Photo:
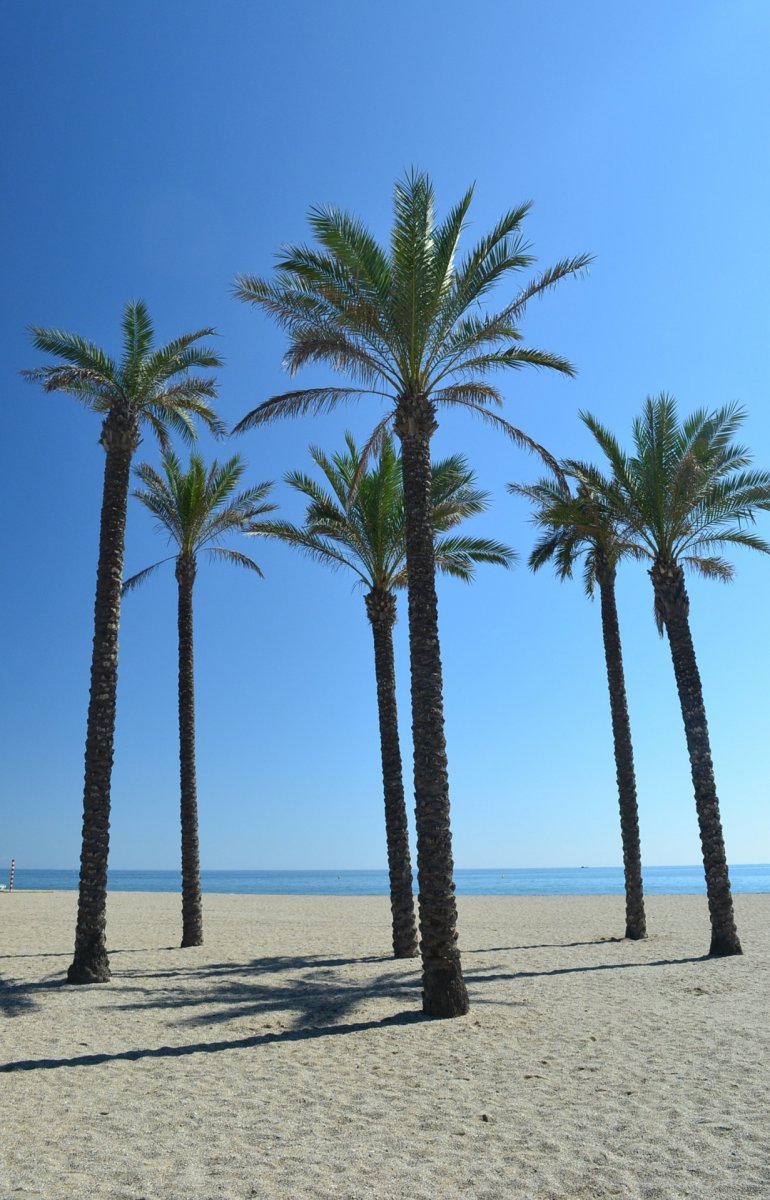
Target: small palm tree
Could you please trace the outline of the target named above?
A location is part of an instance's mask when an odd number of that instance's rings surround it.
[[[535,277],[497,312],[481,307],[495,284],[531,266],[534,260],[520,230],[529,204],[510,210],[461,262],[456,256],[473,192],[472,187],[442,223],[436,220],[433,188],[427,175],[414,171],[395,187],[393,228],[389,248],[382,248],[358,220],[334,208],[312,208],[309,221],[320,247],[292,246],[282,255],[274,281],[246,275],[236,279],[236,296],[270,314],[291,337],[284,361],[293,374],[307,363],[323,363],[347,375],[357,387],[323,386],[275,395],[245,416],[235,429],[239,432],[281,417],[322,413],[356,396],[371,395],[388,402],[389,412],[377,424],[361,459],[390,426],[401,441],[406,534],[415,790],[424,1013],[450,1018],[467,1012],[469,1004],[458,951],[434,554],[430,446],[439,408],[458,408],[482,418],[528,448],[543,449],[492,410],[503,402],[500,392],[486,380],[492,372],[535,366],[573,375],[572,365],[559,356],[524,346],[518,324],[529,300],[587,267],[589,255],[566,259]]]
[[[203,939],[196,774],[193,627],[193,592],[199,552],[205,551],[212,560],[229,562],[263,575],[257,564],[244,553],[218,544],[224,536],[243,529],[247,523],[276,507],[264,501],[273,484],[265,482],[234,495],[246,465],[237,455],[221,465],[215,460],[207,470],[202,456],[192,453],[188,470],[184,472],[177,457],[168,450],[162,457],[163,475],[147,464],[139,464],[134,473],[144,486],[133,493],[156,518],[157,526],[177,547],[177,553],[148,567],[127,579],[123,586],[124,594],[144,582],[162,563],[174,559],[178,593],[179,718],[180,752],[182,898],[182,947],[202,945]]]
[[[719,553],[725,546],[738,545],[770,554],[770,545],[750,529],[758,509],[770,507],[770,472],[749,470],[750,454],[732,440],[745,417],[744,411],[732,404],[710,413],[699,409],[680,424],[674,399],[663,393],[647,400],[642,415],[633,422],[634,455],[626,455],[613,435],[590,414],[581,414],[609,461],[613,476],[608,486],[594,467],[579,463],[567,463],[572,474],[599,493],[622,526],[624,539],[634,542],[640,554],[650,561],[658,630],[667,634],[678,690],[691,767],[704,864],[711,928],[711,956],[726,956],[742,953],[736,926],[701,683],[689,625],[689,601],[685,585],[685,567],[706,578],[730,581],[734,569]]]
[[[313,446],[310,455],[323,474],[331,491],[299,471],[286,474],[286,482],[309,500],[304,525],[297,526],[285,521],[261,522],[248,531],[280,539],[334,569],[347,567],[366,590],[364,600],[373,635],[381,749],[394,956],[401,958],[416,956],[418,945],[412,893],[412,875],[397,715],[393,635],[396,613],[396,591],[407,585],[404,501],[401,462],[390,437],[385,435],[376,464],[367,470],[351,434],[345,434],[346,451],[330,458]],[[486,510],[487,496],[476,489],[474,475],[462,457],[454,456],[432,465],[432,504],[434,531],[438,535],[435,545],[436,567],[443,572],[470,582],[475,563],[486,562],[509,566],[514,556],[509,548],[492,540],[446,534],[467,517]]]
[[[31,327],[32,345],[62,361],[22,372],[28,380],[40,383],[45,391],[68,392],[102,417],[101,445],[106,450],[94,619],[94,633],[85,758],[84,810],[78,911],[74,958],[67,975],[72,984],[104,982],[111,978],[105,940],[111,775],[113,761],[120,606],[127,503],[131,464],[143,426],[151,428],[163,448],[167,446],[169,429],[189,439],[195,438],[195,417],[216,433],[225,432],[208,401],[216,395],[215,380],[192,373],[198,369],[220,367],[221,357],[200,341],[215,332],[209,328],[183,334],[160,348],[154,346],[154,331],[145,303],[138,301],[126,304],[122,321],[123,351],[119,362],[80,335],[56,329]]]
[[[534,522],[544,532],[529,557],[529,565],[534,572],[551,560],[560,579],[572,578],[574,565],[582,557],[584,561],[584,580],[587,593],[592,599],[598,584],[600,596],[603,639],[609,692],[619,802],[626,903],[626,938],[637,940],[646,937],[646,928],[635,773],[615,591],[616,568],[623,557],[641,557],[638,547],[627,539],[597,492],[579,484],[576,494],[571,493],[565,480],[544,478],[531,485],[509,485],[509,490],[530,500],[534,506]]]

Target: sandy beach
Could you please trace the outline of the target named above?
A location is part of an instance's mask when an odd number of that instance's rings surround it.
[[[705,897],[648,898],[649,939],[643,943],[622,942],[622,899],[615,897],[460,897],[461,948],[473,1008],[466,1018],[433,1022],[420,1017],[419,963],[390,960],[387,900],[383,898],[205,896],[206,946],[179,950],[179,897],[167,894],[116,893],[110,897],[108,931],[113,983],[79,988],[61,984],[71,954],[76,895],[62,892],[17,892],[0,896],[1,958],[0,1199],[53,1200],[87,1197],[114,1200],[326,1200],[429,1200],[467,1196],[477,1200],[735,1200],[770,1197],[770,895],[735,897],[744,957],[709,962]]]

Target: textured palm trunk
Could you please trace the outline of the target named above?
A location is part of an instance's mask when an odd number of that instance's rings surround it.
[[[393,642],[393,628],[396,618],[396,602],[394,594],[384,589],[374,589],[365,596],[366,610],[373,631],[385,813],[385,819],[391,902],[393,951],[396,958],[415,957],[419,950],[412,889],[412,871],[409,848],[407,815],[404,794],[401,752],[398,727]]]
[[[101,441],[106,453],[100,528],[100,539],[94,617],[94,631],[86,743],[82,840],[78,908],[73,961],[67,972],[68,982],[79,984],[107,982],[111,977],[105,939],[111,779],[113,760],[117,681],[118,642],[126,516],[132,457],[138,443],[137,419],[127,410],[113,410],[103,422]]]
[[[626,906],[626,938],[637,940],[646,938],[646,924],[644,904],[638,812],[633,752],[624,676],[624,671],[615,593],[615,568],[607,563],[597,563],[597,579],[600,591],[602,628],[610,703],[619,804],[624,870]]]
[[[200,873],[195,746],[194,654],[193,645],[193,589],[196,572],[195,556],[180,554],[176,562],[176,577],[178,584],[178,648],[179,658],[178,687],[180,754],[182,907],[182,947],[203,945],[202,905]]]
[[[700,678],[689,625],[689,602],[681,566],[669,560],[657,559],[650,572],[655,592],[656,614],[667,632],[688,746],[702,849],[712,933],[710,951],[711,956],[741,955],[742,950],[736,927],[719,806],[714,777],[710,743]]]
[[[401,442],[407,563],[415,801],[420,928],[423,975],[423,1011],[430,1016],[456,1017],[468,1012],[469,1002],[463,977],[457,940],[457,918],[453,866],[437,603],[431,494],[430,438],[436,426],[434,407],[426,397],[402,397],[397,409],[395,431]]]

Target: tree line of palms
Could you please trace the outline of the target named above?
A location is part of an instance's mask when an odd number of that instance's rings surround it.
[[[436,219],[432,185],[424,174],[413,172],[396,186],[390,247],[381,247],[359,221],[333,208],[311,209],[310,222],[317,245],[286,248],[271,279],[239,276],[235,295],[269,314],[289,335],[285,363],[292,374],[307,364],[326,363],[351,383],[287,391],[263,402],[234,427],[237,434],[278,418],[323,413],[358,395],[387,404],[365,445],[329,457],[312,452],[331,492],[300,472],[286,479],[309,500],[304,526],[266,519],[268,484],[234,495],[243,467],[238,458],[209,468],[195,455],[187,472],[170,451],[169,432],[192,438],[197,417],[216,435],[224,432],[210,405],[216,383],[196,373],[221,361],[202,341],[212,329],[186,334],[157,350],[147,310],[139,301],[125,307],[123,355],[119,363],[84,338],[57,330],[34,328],[33,344],[61,361],[25,373],[48,390],[68,391],[101,415],[105,468],[85,770],[83,839],[75,955],[67,977],[76,984],[110,979],[104,929],[119,622],[127,503],[132,462],[143,423],[154,431],[163,451],[163,475],[143,464],[138,495],[174,543],[178,588],[180,764],[183,841],[183,945],[201,941],[201,918],[194,752],[192,594],[197,556],[202,549],[258,572],[253,560],[218,543],[234,529],[279,539],[326,563],[351,569],[362,582],[374,643],[395,954],[414,954],[416,940],[395,698],[392,641],[396,589],[407,585],[419,919],[424,1011],[431,1016],[458,1016],[469,1008],[458,951],[435,570],[470,578],[475,562],[509,563],[513,553],[503,545],[451,534],[458,522],[486,504],[463,459],[431,463],[430,442],[443,408],[466,409],[541,457],[551,474],[534,485],[514,488],[532,501],[542,536],[529,561],[535,569],[551,559],[565,578],[582,555],[588,589],[599,587],[617,769],[626,884],[626,934],[634,939],[645,935],[636,792],[614,588],[617,566],[626,557],[650,560],[659,628],[668,635],[691,761],[712,926],[711,954],[739,953],[700,681],[689,629],[684,567],[725,580],[732,572],[718,551],[730,543],[770,550],[746,525],[770,502],[770,474],[749,470],[747,452],[732,441],[743,414],[735,408],[697,414],[680,424],[671,398],[651,399],[633,429],[635,452],[631,457],[593,417],[583,416],[609,463],[610,473],[579,461],[556,462],[545,449],[499,414],[502,394],[489,380],[498,371],[533,366],[573,375],[572,365],[557,355],[522,345],[520,323],[529,301],[586,268],[589,255],[566,259],[531,279],[496,311],[485,306],[490,289],[534,263],[521,229],[529,205],[512,210],[460,261],[457,250],[472,196],[471,188],[442,223]],[[128,590],[161,564],[155,564],[124,584]]]

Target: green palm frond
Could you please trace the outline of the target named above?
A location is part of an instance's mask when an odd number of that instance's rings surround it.
[[[531,484],[509,484],[507,490],[530,501],[532,508],[531,519],[541,534],[528,558],[530,569],[536,571],[551,562],[560,581],[572,578],[576,564],[582,560],[584,586],[588,595],[593,597],[598,573],[604,570],[614,571],[625,557],[639,558],[640,550],[617,519],[607,501],[607,492],[611,484],[594,468],[590,469],[590,485],[585,476],[575,475],[574,464],[561,463],[561,475],[543,478]],[[574,493],[570,488],[567,478],[568,473],[579,481]]]
[[[465,380],[465,381],[448,385],[433,393],[433,399],[435,404],[450,406],[456,403],[471,402],[478,405],[485,406],[494,405],[501,408],[503,401],[502,395],[498,389],[481,380]]]
[[[358,565],[354,555],[347,556],[339,548],[339,544],[319,533],[315,533],[286,521],[277,521],[252,523],[244,532],[250,536],[262,536],[275,539],[296,547],[312,558],[335,570],[345,566],[353,571],[364,584],[368,583],[367,576],[363,574]]]
[[[392,438],[391,429],[395,419],[395,413],[391,411],[377,423],[358,454],[358,465],[351,476],[348,500],[348,507],[352,504],[353,500],[357,493],[361,478],[368,466],[372,457],[382,455],[385,446],[388,438]]]
[[[238,492],[237,489],[245,469],[244,461],[236,454],[222,464],[215,460],[207,467],[201,455],[192,453],[186,470],[175,453],[168,451],[162,456],[161,471],[146,463],[139,464],[133,473],[142,486],[132,493],[155,518],[158,530],[165,533],[176,546],[179,555],[194,558],[204,549],[220,559],[244,566],[261,574],[260,568],[243,554],[218,544],[227,534],[245,531],[248,526],[266,513],[274,511],[275,505],[267,500],[273,484],[264,482]],[[144,571],[123,585],[125,590],[145,577]]]
[[[205,553],[214,561],[224,561],[232,564],[255,572],[260,578],[264,578],[264,574],[256,562],[246,555],[230,548],[213,546],[215,547],[206,547]]]
[[[558,285],[564,279],[571,276],[582,277],[596,258],[590,254],[583,254],[560,260],[551,267],[547,268],[526,285],[504,312],[508,319],[521,319],[531,298],[541,297]]]
[[[552,470],[557,477],[561,475],[561,469],[557,461],[546,448],[512,424],[498,414],[490,411],[481,405],[464,399],[454,398],[449,403],[453,405],[467,409],[484,422],[491,425],[507,437],[520,448],[524,449],[540,458],[548,468]]]
[[[39,383],[46,392],[61,391],[73,396],[95,412],[108,412],[112,405],[123,400],[123,394],[119,386],[97,373],[83,368],[51,366],[20,371],[20,373],[27,381]]]
[[[366,394],[366,390],[359,388],[324,387],[289,392],[274,397],[262,403],[248,413],[232,429],[232,434],[240,434],[248,430],[276,419],[288,416],[300,416],[310,412],[314,415],[332,410],[340,403],[347,402],[355,396]]]
[[[642,411],[632,424],[633,454],[626,454],[610,431],[588,414],[580,415],[609,461],[611,476],[597,484],[605,504],[612,511],[627,542],[634,545],[637,556],[688,566],[708,578],[730,580],[734,568],[719,555],[710,553],[728,546],[740,546],[770,554],[770,544],[751,529],[758,511],[770,508],[770,472],[750,469],[750,452],[733,440],[747,414],[739,405],[731,404],[710,412],[702,407],[680,422],[675,399],[666,393],[647,398]],[[595,468],[570,462],[566,468],[585,483],[597,478]]]
[[[125,307],[121,323],[123,335],[123,359],[121,374],[123,386],[130,393],[135,391],[144,365],[150,352],[154,339],[154,331],[147,307],[142,301],[129,301]]]
[[[469,399],[481,406],[502,401],[502,395],[482,378],[492,372],[535,367],[573,375],[574,366],[561,356],[524,345],[519,323],[529,300],[552,290],[563,279],[583,273],[592,259],[587,254],[561,260],[516,289],[511,299],[497,311],[485,310],[492,289],[530,268],[535,260],[521,230],[530,204],[512,207],[463,259],[458,259],[459,246],[474,191],[470,188],[442,221],[437,218],[433,185],[425,173],[412,169],[395,185],[390,243],[383,248],[358,219],[334,207],[314,207],[308,218],[316,244],[288,246],[280,255],[275,275],[270,281],[249,273],[235,278],[235,296],[267,313],[290,337],[284,361],[292,375],[307,364],[321,363],[361,386],[347,388],[328,386],[289,392],[267,399],[235,425],[238,433],[276,418],[324,414],[341,401],[368,394],[388,400],[392,407],[418,394],[445,405]]]
[[[468,582],[472,581],[475,575],[474,567],[480,563],[489,563],[508,568],[516,561],[517,555],[511,548],[500,542],[490,539],[457,536],[441,537],[436,540],[435,553],[436,567],[440,572],[460,578]]]
[[[158,388],[177,375],[188,372],[194,368],[218,368],[224,366],[224,360],[212,347],[196,344],[203,338],[213,336],[216,331],[211,327],[206,327],[196,331],[183,334],[148,354],[143,358],[141,375],[142,385],[145,390]]]
[[[70,365],[113,382],[117,382],[118,372],[116,364],[102,349],[77,334],[58,329],[47,329],[37,326],[31,326],[29,332],[33,346],[42,352],[63,360]]]
[[[122,595],[125,595],[142,584],[152,575],[166,562],[175,560],[175,556],[169,556],[146,568],[125,580],[122,585]]]
[[[285,482],[308,501],[303,526],[281,521],[258,521],[246,530],[251,534],[275,538],[336,569],[342,566],[349,568],[367,587],[388,590],[404,586],[406,578],[405,520],[400,456],[396,452],[392,437],[383,431],[377,459],[367,465],[350,432],[345,435],[345,449],[329,457],[317,447],[311,447],[311,456],[325,482],[297,470],[284,475]],[[454,529],[463,519],[486,510],[489,496],[476,487],[474,474],[463,457],[456,454],[434,464],[432,484],[433,518],[436,534]],[[440,569],[469,579],[477,561],[509,565],[515,556],[510,548],[488,539],[453,537],[441,540],[444,550]]]
[[[196,436],[196,419],[202,421],[216,436],[225,430],[207,400],[216,396],[215,380],[192,373],[195,368],[220,367],[222,359],[208,347],[199,345],[200,339],[215,332],[208,328],[184,334],[160,348],[154,348],[154,330],[146,305],[140,299],[125,304],[121,323],[123,346],[121,362],[117,363],[99,347],[74,333],[35,326],[30,329],[31,340],[37,349],[64,361],[21,372],[29,381],[40,383],[45,391],[62,391],[74,396],[93,410],[106,416],[117,410],[140,424],[144,421],[156,435],[164,451],[169,447],[169,428],[189,441]]]
[[[734,577],[734,567],[725,560],[719,557],[708,557],[692,555],[683,555],[680,560],[704,578],[717,580],[726,583],[731,581]]]

